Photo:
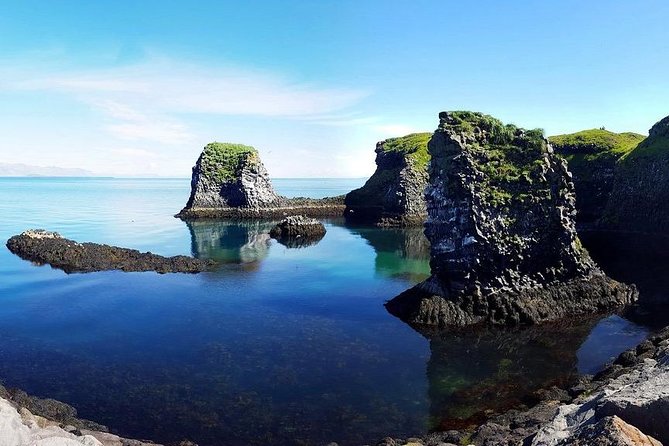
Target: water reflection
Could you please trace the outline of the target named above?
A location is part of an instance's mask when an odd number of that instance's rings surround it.
[[[271,243],[269,232],[275,223],[266,221],[195,220],[186,222],[191,236],[191,250],[194,257],[214,260],[220,263],[253,263],[261,261],[268,256]]]
[[[385,229],[356,227],[349,229],[365,239],[374,249],[376,253],[375,266],[377,274],[381,276],[395,278],[402,278],[417,282],[424,280],[430,275],[430,267],[429,263],[430,253],[429,242],[425,236],[422,228],[391,228]]]

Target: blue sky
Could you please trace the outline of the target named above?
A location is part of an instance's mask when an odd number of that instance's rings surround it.
[[[602,126],[615,131],[646,132],[652,124],[669,113],[669,1],[592,0],[534,1],[280,1],[39,1],[19,0],[2,2],[0,22],[0,162],[85,168],[102,174],[187,176],[203,145],[212,140],[247,143],[258,147],[272,177],[360,177],[372,173],[375,141],[416,131],[434,131],[439,110],[465,109],[482,111],[524,127],[543,127],[549,135]]]

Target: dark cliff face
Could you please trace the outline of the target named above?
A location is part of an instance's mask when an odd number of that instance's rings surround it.
[[[649,136],[619,162],[610,199],[601,221],[601,226],[608,229],[665,234],[669,234],[669,115],[657,123],[650,129]]]
[[[258,208],[276,203],[279,199],[272,186],[267,172],[254,148],[237,144],[219,143],[211,143],[206,146],[193,168],[191,184],[191,194],[186,207],[190,209],[195,208],[222,208],[229,207]]]
[[[375,224],[381,226],[402,226],[421,225],[427,216],[423,195],[427,182],[427,167],[428,161],[427,142],[431,136],[427,132],[379,142],[375,150],[377,169],[364,186],[347,194],[345,201],[346,207],[345,215],[348,221]]]
[[[593,129],[565,135],[560,135],[548,138],[556,153],[567,159],[576,193],[576,205],[577,211],[576,220],[577,224],[592,225],[598,221],[602,216],[612,190],[617,162],[643,140],[645,136],[634,133],[616,133],[601,129]]]
[[[431,157],[429,185],[426,192],[428,218],[425,225],[425,233],[431,244],[431,278],[390,302],[387,309],[403,319],[416,324],[433,325],[467,325],[486,321],[504,324],[531,323],[629,302],[635,294],[632,290],[603,276],[580,243],[575,230],[575,206],[574,187],[564,160],[554,154],[540,130],[524,130],[479,113],[453,112],[440,114],[440,125],[428,145]]]

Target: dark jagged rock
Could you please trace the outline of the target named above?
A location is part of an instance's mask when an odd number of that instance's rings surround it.
[[[281,221],[270,230],[270,236],[286,246],[292,248],[297,248],[310,246],[316,244],[325,236],[326,232],[325,226],[319,221],[315,219],[298,215],[296,216],[290,216]]]
[[[619,162],[610,199],[601,221],[601,227],[610,229],[639,232],[669,234],[669,115],[657,123],[650,129],[649,136]]]
[[[556,153],[567,159],[569,168],[575,185],[577,214],[576,223],[586,225],[593,225],[601,218],[612,190],[617,162],[641,142],[646,137],[632,132],[616,133],[601,129],[592,129],[575,133],[550,137],[549,140]]]
[[[216,264],[212,261],[201,260],[185,256],[164,257],[149,252],[145,253],[130,249],[94,243],[80,243],[64,238],[58,233],[41,230],[28,230],[19,235],[11,237],[7,242],[7,246],[10,251],[23,259],[39,264],[48,264],[67,273],[104,271],[105,270],[120,270],[128,272],[153,271],[160,273],[171,273],[175,272],[192,273],[202,272],[210,269]]]
[[[185,220],[203,218],[217,219],[224,218],[275,218],[297,213],[310,216],[342,216],[344,211],[344,196],[320,199],[300,198],[288,198],[278,195],[274,190],[268,174],[255,148],[239,144],[221,143],[215,142],[206,145],[192,170],[191,192],[187,205],[176,216]]]
[[[427,215],[424,198],[424,191],[428,180],[427,167],[429,160],[427,146],[431,133],[417,133],[398,138],[392,138],[378,143],[375,150],[377,169],[364,186],[347,194],[345,199],[346,209],[345,215],[347,220],[353,222],[370,223],[380,226],[401,226],[422,225]]]
[[[430,183],[426,191],[428,215],[425,232],[431,243],[431,278],[386,303],[389,312],[414,325],[459,326],[486,323],[511,325],[536,323],[575,314],[585,314],[629,304],[637,298],[635,288],[611,280],[600,271],[581,244],[576,233],[574,188],[564,160],[554,154],[540,130],[524,130],[479,113],[465,112],[440,113],[440,125],[430,141]]]

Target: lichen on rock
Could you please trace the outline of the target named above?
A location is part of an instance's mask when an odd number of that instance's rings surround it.
[[[347,194],[345,200],[346,208],[345,217],[351,222],[371,223],[380,226],[401,226],[422,225],[426,217],[426,210],[424,198],[424,190],[427,184],[427,167],[430,159],[427,146],[431,133],[414,133],[403,137],[387,139],[378,143],[375,150],[377,169],[362,187]]]
[[[431,243],[431,278],[390,301],[387,306],[390,312],[415,325],[460,326],[485,322],[497,324],[534,323],[573,314],[586,313],[627,304],[637,298],[635,289],[607,278],[597,267],[576,235],[574,187],[565,161],[555,154],[540,130],[525,130],[480,113],[470,112],[444,112],[439,115],[440,123],[428,146],[432,158],[429,170],[430,182],[426,191],[427,217],[425,232]]]

